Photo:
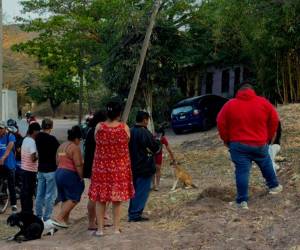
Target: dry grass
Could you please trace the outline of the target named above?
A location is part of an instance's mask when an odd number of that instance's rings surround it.
[[[185,190],[180,189],[174,193],[168,193],[172,183],[171,180],[173,176],[171,169],[166,161],[163,170],[164,183],[166,185],[160,193],[153,193],[148,206],[148,210],[156,219],[155,227],[166,230],[175,231],[184,228],[190,222],[184,219],[181,215],[182,208],[202,197],[213,197],[227,202],[234,200],[235,193],[234,170],[230,163],[228,151],[222,144],[219,139],[215,130],[202,135],[200,140],[188,141],[176,146],[175,149],[177,159],[188,172],[193,176],[195,184],[200,188],[198,189]],[[290,105],[278,107],[283,124],[283,129],[282,150],[281,155],[288,160],[282,163],[284,165],[290,165],[299,166],[300,140],[300,107],[299,103]],[[265,188],[264,181],[258,168],[253,168],[250,183],[251,188],[250,193],[264,193]],[[292,176],[294,181],[300,179],[300,168],[297,166],[298,174]],[[213,188],[220,187],[220,190]]]

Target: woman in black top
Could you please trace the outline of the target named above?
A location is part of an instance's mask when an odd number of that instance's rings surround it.
[[[90,179],[91,177],[93,163],[94,155],[96,144],[94,135],[95,133],[95,129],[97,125],[99,122],[103,122],[106,120],[106,116],[104,112],[100,111],[95,113],[93,117],[88,124],[90,128],[89,127],[84,145],[84,163],[83,174],[84,178],[86,178]],[[88,211],[88,215],[89,225],[88,229],[91,230],[95,230],[97,229],[96,220],[95,203],[93,201],[89,200],[87,207]]]

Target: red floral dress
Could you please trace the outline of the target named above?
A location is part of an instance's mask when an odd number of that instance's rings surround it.
[[[96,133],[96,146],[92,171],[91,184],[89,190],[89,196],[92,201],[105,202],[109,202],[126,201],[133,197],[134,193],[134,189],[132,179],[131,166],[128,143],[129,139],[125,129],[125,125],[121,123],[118,127],[108,127],[105,123],[101,123],[99,130]]]

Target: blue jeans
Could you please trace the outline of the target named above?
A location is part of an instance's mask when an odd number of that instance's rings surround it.
[[[128,212],[129,221],[130,220],[132,220],[137,219],[141,217],[147,201],[151,189],[152,177],[152,176],[148,177],[140,177],[134,178],[133,182],[135,190],[135,196],[130,201]]]
[[[37,179],[38,179],[37,192],[36,202],[35,206],[36,210],[36,214],[39,218],[44,220],[45,221],[49,220],[52,214],[53,209],[55,200],[57,195],[57,191],[55,177],[55,172],[51,172],[47,173],[38,172]]]
[[[235,166],[235,175],[236,179],[237,195],[236,202],[240,203],[244,201],[248,202],[248,192],[249,178],[252,162],[255,162],[259,167],[268,187],[271,188],[277,187],[279,185],[272,163],[268,150],[268,145],[256,147],[257,146],[251,146],[235,142],[231,142],[229,146],[231,158]]]

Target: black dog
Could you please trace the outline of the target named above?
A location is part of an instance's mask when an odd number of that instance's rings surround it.
[[[13,214],[9,216],[6,223],[12,227],[16,226],[20,228],[20,231],[9,240],[14,240],[18,242],[40,239],[44,229],[44,225],[43,221],[36,216],[30,213],[22,212],[14,214]]]

